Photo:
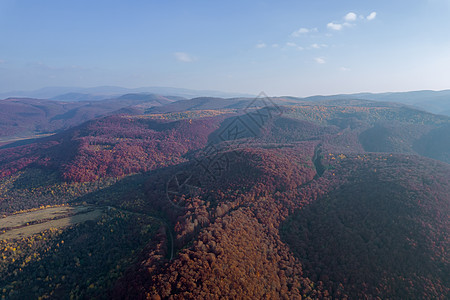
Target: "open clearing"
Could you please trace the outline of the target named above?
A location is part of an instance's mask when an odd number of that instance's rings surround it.
[[[5,146],[8,144],[23,141],[32,140],[45,137],[51,136],[55,134],[56,133],[48,133],[46,134],[38,134],[22,137],[0,137],[0,147]]]
[[[78,206],[72,207],[65,206],[61,207],[48,208],[35,211],[10,216],[0,219],[0,231],[8,230],[6,232],[0,235],[0,239],[16,239],[25,237],[37,233],[41,232],[50,228],[61,228],[90,220],[94,220],[99,218],[103,212],[103,209],[86,206]],[[25,225],[31,222],[41,222],[33,225]]]
[[[20,226],[24,226],[28,223],[48,219],[53,219],[62,217],[83,212],[92,208],[85,206],[77,206],[73,207],[67,206],[62,206],[60,207],[55,207],[42,209],[35,211],[28,212],[17,214],[2,218],[0,218],[0,230],[7,228],[11,228]]]

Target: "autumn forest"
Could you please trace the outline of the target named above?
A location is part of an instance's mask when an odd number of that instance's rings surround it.
[[[1,123],[0,148],[0,294],[3,299],[391,299],[448,299],[449,293],[450,118],[394,103],[362,100],[336,100],[306,101],[288,97],[269,98],[263,94],[256,98],[204,98],[184,99],[136,94],[108,104],[85,107],[81,104],[71,104],[77,113],[70,113],[51,101],[39,104],[44,112],[35,119],[21,118],[19,128],[9,119]],[[0,100],[1,105],[20,115],[34,100]],[[22,134],[31,133],[32,139],[12,140]]]

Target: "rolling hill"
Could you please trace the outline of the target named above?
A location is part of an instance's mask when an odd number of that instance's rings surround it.
[[[102,116],[115,113],[122,108],[129,107],[133,108],[141,106],[146,107],[156,106],[166,104],[181,99],[177,97],[172,98],[151,94],[145,95],[127,94],[115,99],[111,99],[95,101],[81,101],[65,102],[41,99],[21,98],[9,98],[4,100],[0,100],[0,138],[4,141],[14,138],[26,137],[55,132],[70,128],[92,119]]]
[[[46,206],[83,205],[103,211],[99,219],[40,233],[21,239],[2,240],[0,289],[11,298],[36,297],[61,297],[130,299],[273,298],[340,299],[365,298],[447,299],[449,295],[449,263],[446,251],[449,247],[450,175],[449,118],[396,104],[350,99],[335,101],[306,102],[284,97],[264,105],[248,99],[197,98],[168,103],[155,107],[126,108],[132,112],[98,118],[26,145],[0,150],[0,211],[5,217]],[[134,101],[134,95],[127,95],[121,100]]]
[[[449,116],[450,106],[450,90],[435,91],[427,90],[421,91],[400,92],[382,93],[367,93],[345,94],[325,96],[314,96],[303,98],[301,100],[312,101],[335,100],[346,99],[358,99],[388,102],[395,102],[416,107],[432,113],[441,114]]]

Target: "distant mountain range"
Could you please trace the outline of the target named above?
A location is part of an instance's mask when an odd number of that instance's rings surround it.
[[[10,299],[65,298],[90,299],[220,299],[225,298],[268,299],[450,299],[448,250],[450,246],[450,118],[395,103],[343,98],[338,100],[279,97],[268,99],[207,97],[184,99],[143,94],[127,94],[110,100],[69,102],[32,99],[0,100],[0,132],[23,125],[23,129],[52,130],[54,134],[25,144],[16,142],[0,147],[0,222],[0,291]],[[98,219],[65,225],[46,209],[77,208],[81,205],[99,212]],[[40,218],[29,218],[29,212],[39,213]]]
[[[80,124],[86,121],[106,115],[119,114],[125,114],[132,115],[170,113],[187,111],[224,109],[233,110],[242,110],[253,103],[255,96],[239,95],[232,97],[207,96],[197,97],[191,96],[210,94],[233,95],[226,93],[209,91],[200,91],[172,88],[149,88],[129,89],[117,87],[75,88],[61,88],[46,88],[32,92],[16,92],[18,96],[0,100],[0,144],[15,140],[54,133]],[[304,104],[309,105],[356,105],[371,106],[388,105],[392,107],[408,106],[416,109],[438,114],[450,116],[450,90],[442,91],[417,91],[413,92],[373,94],[369,93],[347,94],[324,96],[320,95],[302,98],[289,96],[266,99],[279,106],[288,106]],[[149,93],[144,90],[154,90],[160,93]],[[27,94],[36,98],[25,97]]]
[[[209,90],[197,90],[180,88],[166,87],[152,87],[130,88],[126,88],[114,86],[101,86],[97,87],[86,88],[76,87],[46,87],[41,89],[30,91],[13,91],[4,93],[0,93],[0,99],[15,97],[23,97],[45,99],[49,99],[61,101],[91,101],[115,98],[124,94],[135,93],[146,93],[173,96],[177,96],[187,98],[201,97],[205,96],[210,97],[221,97],[225,98],[238,97],[254,97],[250,94],[225,92]]]
[[[4,93],[0,93],[0,99],[11,98],[9,97],[19,98],[23,97],[32,98],[71,102],[82,101],[96,101],[114,98],[115,99],[125,94],[156,94],[166,96],[174,96],[188,99],[204,97],[227,98],[252,98],[256,95],[241,93],[237,93],[208,90],[198,90],[168,87],[154,87],[126,88],[114,86],[102,86],[98,87],[85,88],[77,87],[48,87],[32,91],[15,91]],[[423,90],[419,91],[378,93],[361,93],[329,95],[318,95],[307,97],[290,97],[285,96],[280,98],[291,100],[293,102],[304,101],[313,102],[331,100],[347,100],[352,99],[402,103],[411,106],[430,112],[437,114],[450,115],[450,90],[435,91],[429,90]]]
[[[446,115],[450,115],[450,90],[435,91],[429,90],[423,90],[421,91],[400,92],[386,93],[367,93],[345,94],[322,96],[321,95],[302,98],[303,100],[310,101],[336,100],[343,99],[359,99],[379,101],[390,102],[395,102],[413,106],[433,113]]]

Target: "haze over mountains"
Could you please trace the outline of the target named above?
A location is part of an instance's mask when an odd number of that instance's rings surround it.
[[[43,99],[50,99],[66,101],[95,100],[114,98],[124,94],[137,93],[155,94],[175,96],[190,98],[205,96],[212,97],[250,97],[254,95],[239,93],[234,93],[206,90],[196,90],[180,88],[166,87],[152,87],[130,88],[126,88],[115,86],[101,86],[97,87],[86,88],[76,87],[47,87],[32,91],[15,91],[0,93],[0,98],[19,97],[23,97]]]
[[[181,88],[159,87],[125,88],[113,86],[103,86],[101,87],[84,88],[70,87],[48,87],[33,91],[15,91],[4,93],[0,93],[0,98],[31,98],[53,100],[69,102],[84,101],[96,101],[117,98],[125,94],[142,94],[144,98],[146,94],[156,94],[164,96],[178,97],[188,99],[202,97],[229,98],[251,98],[257,96],[251,94],[185,89]],[[302,100],[307,101],[342,100],[354,99],[363,100],[370,100],[388,102],[395,102],[413,106],[430,112],[439,114],[450,115],[450,90],[435,91],[427,90],[400,92],[382,93],[358,93],[352,94],[320,95],[305,97],[298,97],[286,96],[282,98],[290,98],[296,101]]]
[[[322,100],[351,99],[361,99],[378,101],[402,103],[416,107],[432,113],[447,115],[450,115],[450,90],[435,91],[427,90],[420,91],[401,92],[385,93],[367,93],[345,94],[326,96],[314,96],[305,98],[303,99],[313,101]]]
[[[210,97],[189,97],[193,95],[220,95],[224,97],[232,94],[219,92],[209,92],[172,88],[150,88],[128,89],[117,87],[98,87],[96,88],[45,88],[31,92],[17,92],[17,95],[28,95],[37,98],[11,97],[0,101],[0,144],[4,144],[12,141],[52,134],[82,123],[88,120],[111,114],[138,114],[161,113],[208,109],[230,109],[239,110],[245,108],[255,98],[242,95],[232,98]],[[450,90],[442,91],[422,91],[399,93],[390,93],[376,94],[364,93],[344,95],[320,96],[315,96],[303,98],[293,97],[272,97],[271,100],[278,105],[295,105],[309,103],[321,103],[325,104],[330,101],[367,100],[376,101],[369,105],[373,105],[377,102],[391,103],[386,105],[396,106],[403,104],[415,108],[438,114],[450,115]],[[148,93],[143,91],[158,91],[162,94]]]

